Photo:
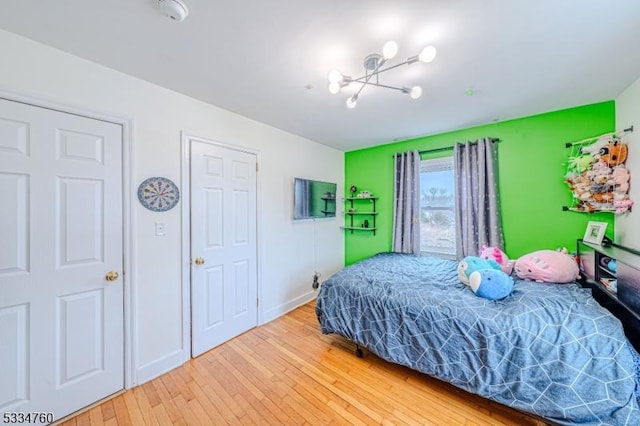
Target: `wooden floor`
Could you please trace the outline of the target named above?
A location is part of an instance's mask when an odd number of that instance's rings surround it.
[[[363,359],[355,357],[353,344],[336,335],[321,335],[312,302],[272,322],[254,329],[151,381],[119,395],[64,422],[64,426],[87,425],[189,425],[255,424],[264,425],[373,424],[398,425],[402,424],[453,425],[544,425],[541,421],[403,367],[389,363],[366,351]]]

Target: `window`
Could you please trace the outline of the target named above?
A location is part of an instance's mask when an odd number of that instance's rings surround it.
[[[455,259],[456,254],[455,213],[455,186],[453,164],[453,156],[434,159],[422,160],[420,168],[420,249],[422,253]]]

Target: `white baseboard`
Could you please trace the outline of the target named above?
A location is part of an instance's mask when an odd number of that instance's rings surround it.
[[[307,303],[316,298],[317,292],[311,291],[292,300],[268,310],[263,311],[262,316],[262,321],[261,325],[265,324],[295,309]]]
[[[181,365],[190,359],[190,355],[183,350],[177,350],[173,352],[139,367],[136,371],[136,382],[132,385],[138,386],[159,376]],[[311,291],[294,299],[263,312],[261,325],[265,324],[315,299],[317,294],[315,291]]]
[[[181,365],[189,359],[189,354],[182,350],[177,350],[173,352],[139,367],[136,371],[136,382],[133,386],[138,386],[159,376]]]

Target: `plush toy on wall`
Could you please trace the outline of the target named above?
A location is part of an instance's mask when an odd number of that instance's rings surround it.
[[[497,247],[487,246],[482,246],[482,247],[479,253],[479,257],[485,259],[485,260],[492,259],[497,262],[500,266],[503,272],[507,274],[511,274],[513,267],[513,262],[509,260],[508,256],[501,249]]]
[[[569,158],[568,169],[565,175],[565,181],[569,186],[573,196],[573,205],[570,210],[585,212],[608,211],[620,214],[629,211],[633,202],[629,200],[629,172],[624,165],[628,157],[628,144],[624,143],[620,136],[624,136],[627,130],[601,136],[594,142],[587,145],[582,145],[594,139],[586,139],[577,143],[571,143],[566,145],[573,148]],[[576,151],[575,146],[581,146]]]
[[[586,154],[576,157],[570,158],[570,167],[575,170],[581,173],[590,169],[591,168],[591,164],[595,162],[595,158],[590,154]]]
[[[491,259],[483,259],[479,257],[471,256],[467,256],[461,261],[459,263],[457,270],[458,276],[461,282],[466,285],[469,285],[469,278],[472,273],[480,270],[491,269],[503,271],[501,267],[495,260]]]
[[[485,270],[474,271],[469,277],[469,286],[476,295],[491,300],[500,300],[508,296],[513,290],[514,286],[514,282],[511,276],[508,275],[500,270],[490,269],[483,269]]]
[[[561,283],[566,283],[575,281],[579,275],[579,269],[575,260],[565,252],[549,250],[540,250],[525,255],[519,258],[515,263],[514,268],[518,277],[523,279],[540,282]]]
[[[584,146],[579,151],[584,154],[590,154],[599,160],[600,154],[600,149],[607,147],[609,143],[613,140],[613,135],[604,135],[599,138],[596,142],[590,145]]]
[[[611,142],[606,146],[600,149],[600,159],[606,163],[611,167],[616,166],[625,162],[627,158],[628,150],[627,145],[623,143],[618,140]]]

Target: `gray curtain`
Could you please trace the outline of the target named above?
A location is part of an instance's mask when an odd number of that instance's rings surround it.
[[[391,249],[395,252],[418,254],[420,250],[419,197],[420,157],[418,150],[394,155],[394,174],[395,178],[394,193],[393,245]]]
[[[454,146],[454,160],[456,191],[456,235],[457,257],[460,259],[466,256],[477,256],[482,245],[503,247],[503,235],[501,225],[497,176],[497,143],[488,137],[475,142],[459,143]]]

